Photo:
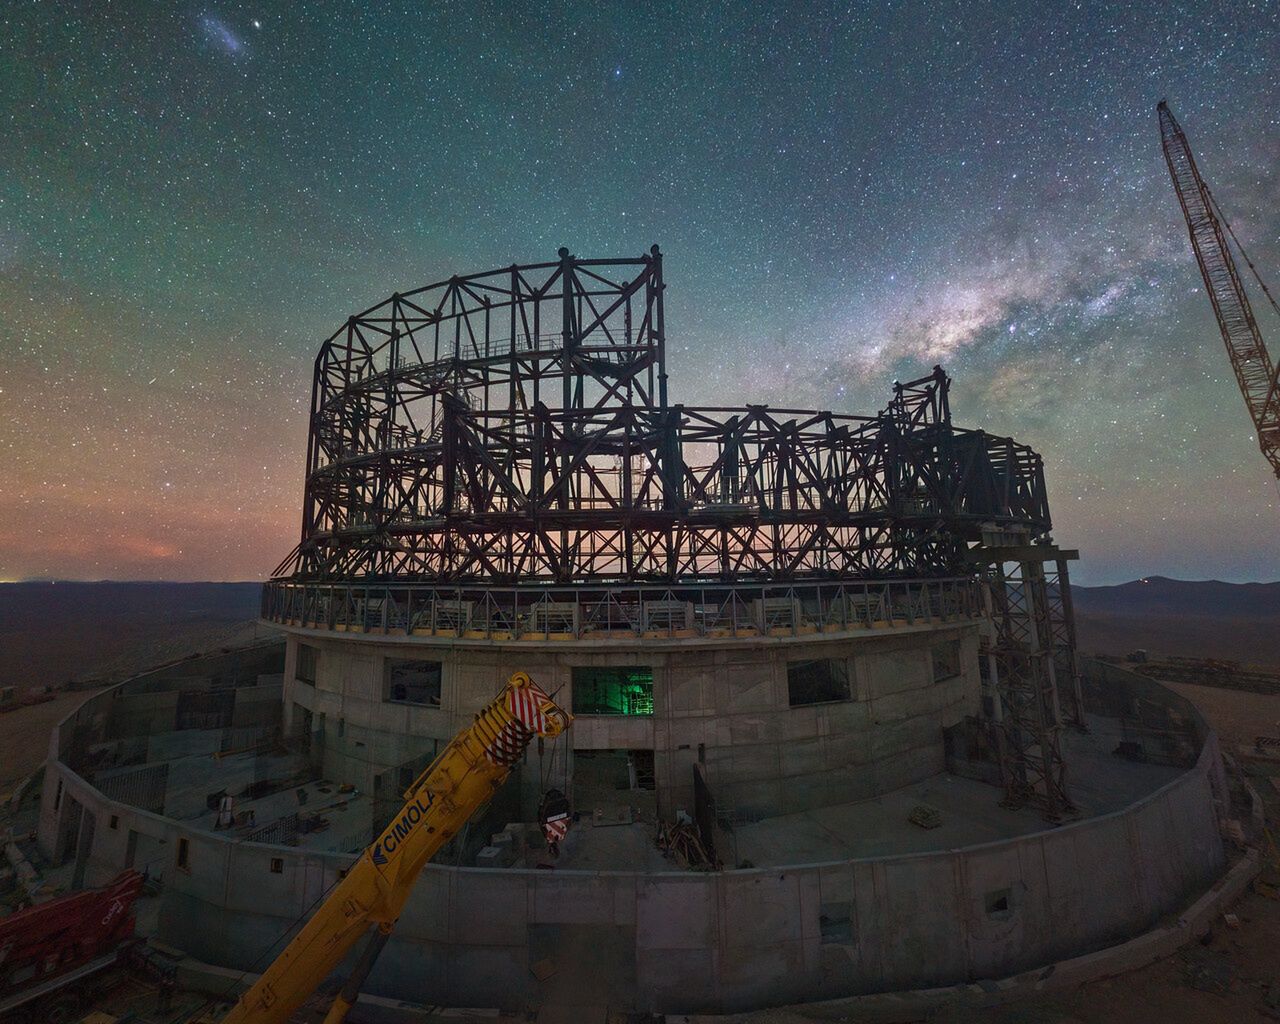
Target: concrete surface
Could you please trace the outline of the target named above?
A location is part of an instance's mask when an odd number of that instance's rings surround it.
[[[607,992],[616,1007],[668,1012],[731,1012],[769,1005],[962,984],[1019,974],[1133,939],[1211,887],[1226,866],[1215,801],[1222,784],[1216,740],[1188,703],[1152,682],[1120,672],[1107,679],[1116,707],[1137,703],[1191,723],[1199,745],[1193,763],[1164,782],[1147,770],[1129,775],[1144,793],[1116,810],[1063,825],[970,844],[717,873],[655,873],[585,870],[485,870],[432,865],[422,874],[396,931],[369,983],[372,994],[429,1003],[492,1005],[496,994],[508,1008],[596,999]],[[245,970],[282,947],[290,931],[353,860],[350,856],[240,842],[105,797],[67,763],[110,731],[112,703],[129,698],[127,685],[92,698],[54,731],[42,799],[39,846],[54,862],[74,861],[86,885],[98,884],[128,864],[148,864],[163,886],[158,928],[163,941],[219,965]],[[1097,755],[1094,770],[1126,774],[1130,763]],[[1125,799],[1105,778],[1095,788],[1098,798]],[[555,973],[539,981],[530,967],[548,959]],[[154,715],[167,716],[162,689],[156,686]],[[1100,750],[1111,740],[1098,728]]]
[[[756,867],[894,855],[982,844],[1042,831],[1045,823],[1035,808],[1008,809],[992,798],[993,789],[984,783],[943,773],[871,800],[844,803],[738,825],[729,838],[733,865],[747,860]],[[1066,732],[1063,738],[1064,756],[1071,767],[1071,794],[1085,817],[1109,813],[1124,807],[1177,778],[1182,771],[1170,766],[1119,761],[1113,754],[1121,736],[1116,720],[1089,716],[1089,733]],[[909,813],[921,804],[940,812],[940,826],[924,830],[908,820]]]
[[[514,670],[526,671],[566,707],[572,707],[575,666],[645,664],[653,669],[655,710],[653,716],[578,716],[546,784],[571,789],[574,749],[653,749],[658,812],[667,819],[693,807],[692,765],[701,759],[720,804],[750,818],[872,797],[932,776],[944,768],[943,729],[978,711],[981,699],[975,622],[961,620],[831,634],[708,640],[610,642],[608,651],[591,644],[562,642],[545,649],[518,642],[470,641],[432,637],[384,637],[289,628],[284,677],[284,729],[291,735],[309,727],[323,774],[369,790],[379,774],[416,757],[433,754],[487,702]],[[789,662],[832,658],[846,667],[851,689],[849,700],[791,708],[786,674]],[[396,659],[436,659],[443,664],[439,707],[388,701],[387,662]],[[959,643],[961,673],[934,680],[932,645]],[[298,679],[299,645],[315,650],[315,681]],[[528,791],[526,805],[536,803],[537,793]]]
[[[773,1008],[765,1011],[728,1014],[667,1015],[666,1024],[806,1024],[824,1021],[869,1024],[903,1024],[931,1019],[941,1011],[988,1010],[1056,992],[1070,992],[1093,980],[1117,976],[1144,967],[1207,935],[1220,915],[1237,903],[1259,872],[1262,860],[1257,850],[1251,850],[1234,863],[1226,875],[1207,892],[1184,909],[1174,921],[1161,924],[1133,939],[1095,952],[1048,964],[1018,975],[974,983],[937,988],[860,996]],[[1026,1021],[1043,1019],[1033,1011],[1017,1019]],[[1068,1017],[1053,1016],[1061,1024],[1067,1024]]]

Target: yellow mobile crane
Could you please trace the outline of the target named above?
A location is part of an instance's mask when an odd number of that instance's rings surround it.
[[[325,1018],[325,1024],[340,1024],[346,1016],[400,914],[415,881],[428,861],[502,785],[534,736],[557,737],[573,719],[522,672],[517,672],[499,693],[408,788],[404,807],[335,887],[298,934],[223,1019],[223,1024],[284,1024],[367,932],[373,932]]]

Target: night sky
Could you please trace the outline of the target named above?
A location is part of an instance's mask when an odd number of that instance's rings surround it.
[[[1058,542],[1083,550],[1076,580],[1100,584],[1149,574],[1239,580],[1280,579],[1280,499],[1230,371],[1162,159],[1154,105],[1167,96],[1217,197],[1264,274],[1280,284],[1280,4],[1149,4],[1109,12],[1094,4],[875,5],[419,4],[392,12],[353,5],[104,3],[4,5],[0,81],[0,578],[258,579],[297,541],[311,364],[320,342],[349,315],[391,294],[457,273],[552,259],[563,244],[580,256],[639,255],[656,241],[664,249],[671,400],[690,404],[764,402],[869,414],[884,405],[892,381],[947,366],[957,420],[1030,443],[1045,456]],[[1254,290],[1255,306],[1274,355],[1280,355],[1280,326]]]

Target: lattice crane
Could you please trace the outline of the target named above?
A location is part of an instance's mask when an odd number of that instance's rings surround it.
[[[1280,311],[1239,242],[1199,172],[1186,136],[1164,100],[1157,107],[1165,158],[1188,228],[1192,245],[1238,383],[1256,430],[1259,446],[1280,480],[1280,378],[1264,343],[1235,262],[1226,241],[1229,233],[1272,306]]]

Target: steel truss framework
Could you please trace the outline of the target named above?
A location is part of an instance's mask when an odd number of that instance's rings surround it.
[[[1198,169],[1186,136],[1164,100],[1157,105],[1165,158],[1189,232],[1191,243],[1240,389],[1256,429],[1259,447],[1280,479],[1280,368],[1275,365],[1264,341],[1222,227],[1239,244]],[[1251,262],[1242,254],[1271,304],[1275,303]]]
[[[264,617],[313,628],[493,639],[761,635],[869,628],[884,622],[950,621],[979,614],[978,581],[993,630],[983,663],[997,690],[998,752],[1008,800],[1038,803],[1050,818],[1071,813],[1060,746],[1059,682],[1065,680],[1066,721],[1084,726],[1066,563],[1047,545],[1050,521],[1041,457],[1024,444],[953,425],[944,370],[895,387],[886,409],[871,417],[765,407],[696,408],[668,404],[661,254],[656,246],[640,258],[611,260],[579,259],[562,248],[557,261],[460,276],[393,297],[357,315],[323,344],[315,365],[301,541],[264,590]],[[992,536],[1016,537],[1018,558],[991,544]]]
[[[561,250],[558,262],[507,268],[445,281],[399,295],[352,318],[324,344],[316,362],[301,543],[274,576],[306,581],[422,581],[489,586],[601,583],[694,584],[943,576],[956,572],[983,522],[1022,526],[1042,537],[1050,525],[1041,458],[1026,445],[952,425],[943,370],[896,388],[888,408],[872,418],[764,407],[695,408],[668,405],[661,255],[656,248],[638,259],[585,260]]]
[[[998,698],[993,717],[996,728],[996,745],[1006,803],[1014,807],[1029,803],[1037,806],[1048,820],[1059,821],[1077,811],[1068,793],[1066,764],[1060,747],[1063,724],[1086,729],[1067,562],[1074,555],[1048,545],[1032,545],[1026,530],[999,531],[987,528],[983,545],[972,552],[983,579],[987,614],[991,630],[984,643],[984,671]]]

